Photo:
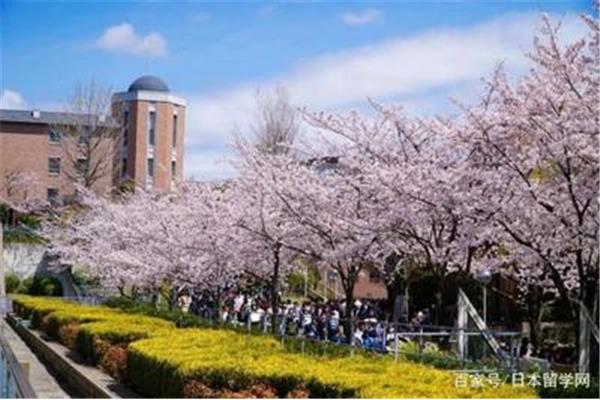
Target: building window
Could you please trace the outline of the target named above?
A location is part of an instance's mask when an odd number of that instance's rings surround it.
[[[59,198],[59,189],[55,188],[48,188],[47,191],[47,201],[53,204],[58,202]]]
[[[149,177],[153,178],[154,176],[154,159],[152,158],[148,158],[147,163],[147,169],[148,169],[147,173]]]
[[[178,119],[177,115],[173,115],[173,132],[172,145],[173,149],[175,149],[177,144],[177,125]]]
[[[130,112],[126,111],[124,113],[124,118],[123,125],[124,129],[123,138],[123,146],[126,147],[127,147],[128,143],[128,131],[129,117],[129,113]]]
[[[155,139],[156,119],[156,112],[154,111],[150,111],[149,116],[148,138],[148,141],[150,146],[154,146],[155,144]]]
[[[57,131],[53,129],[50,129],[49,132],[49,142],[54,143],[59,143],[61,139],[61,137],[60,132]]]
[[[48,159],[48,170],[50,174],[60,174],[60,158],[52,157]]]
[[[375,269],[371,269],[369,272],[369,280],[374,283],[379,283],[383,282],[383,278],[382,275],[379,270]]]
[[[172,178],[173,180],[175,179],[177,175],[176,170],[176,162],[172,160],[171,165]]]

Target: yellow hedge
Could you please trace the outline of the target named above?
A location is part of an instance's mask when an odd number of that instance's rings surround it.
[[[432,397],[436,398],[475,397],[535,397],[533,390],[503,385],[497,388],[463,389],[455,387],[455,373],[409,362],[396,363],[387,356],[376,357],[358,356],[350,358],[317,357],[286,352],[283,346],[272,337],[246,335],[234,332],[196,329],[180,329],[173,335],[133,342],[128,348],[129,376],[138,391],[147,396],[172,397],[182,397],[184,384],[193,380],[198,380],[216,389],[240,390],[257,382],[265,382],[276,388],[279,396],[285,396],[291,391],[299,387],[308,388],[312,397],[354,397],[373,398]]]
[[[13,297],[16,312],[24,316],[31,317],[33,327],[42,329],[46,333],[57,340],[61,340],[59,333],[61,327],[71,324],[77,325],[78,331],[76,342],[76,348],[84,357],[96,362],[96,356],[94,348],[94,339],[101,339],[113,343],[128,343],[135,340],[167,334],[170,330],[175,328],[173,323],[162,319],[125,313],[117,309],[101,306],[92,306],[84,305],[58,298],[18,295]]]
[[[15,296],[15,310],[25,316],[36,315],[45,322],[39,325],[50,334],[55,334],[64,326],[76,326],[77,340],[76,349],[85,357],[97,362],[96,339],[112,343],[127,343],[127,379],[138,392],[149,397],[183,397],[186,385],[196,381],[215,390],[243,391],[254,384],[268,384],[281,398],[297,390],[303,390],[313,397],[411,398],[418,397],[441,398],[535,397],[534,390],[503,385],[497,388],[487,386],[480,389],[456,387],[454,372],[405,361],[396,363],[388,356],[320,357],[289,352],[274,337],[248,335],[226,330],[200,329],[176,329],[173,323],[162,319],[125,313],[112,308],[86,306],[54,298]]]

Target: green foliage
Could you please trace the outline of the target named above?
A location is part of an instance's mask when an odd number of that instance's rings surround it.
[[[436,343],[426,342],[420,350],[418,342],[414,341],[408,341],[400,344],[399,347],[399,352],[405,359],[416,362],[420,362],[435,366],[436,368],[447,369],[458,369],[462,367],[462,361],[453,353],[448,351],[440,350]]]
[[[41,218],[33,214],[20,214],[13,211],[5,204],[0,204],[0,220],[3,224],[3,239],[5,243],[43,244],[44,240],[36,232],[41,226]]]
[[[18,218],[19,224],[23,225],[32,230],[37,230],[41,227],[42,221],[40,217],[36,215],[32,214],[23,214],[25,215],[20,215]]]
[[[19,276],[13,273],[10,273],[6,275],[5,280],[6,292],[9,293],[16,293],[18,290],[21,283]]]
[[[91,276],[83,271],[78,270],[71,272],[71,277],[76,285],[80,288],[84,288],[95,287],[100,285],[100,280],[96,277]]]
[[[590,386],[588,388],[581,386],[577,387],[571,386],[567,387],[559,386],[555,388],[545,387],[540,387],[539,392],[540,397],[545,398],[583,398],[596,399],[600,397],[600,387],[598,378],[592,378]]]
[[[28,278],[23,281],[22,286],[22,292],[30,295],[45,296],[62,296],[63,292],[62,286],[60,282],[56,278],[52,277],[45,277],[35,276],[32,278]]]
[[[288,287],[288,291],[291,293],[300,294],[304,293],[305,280],[305,276],[304,272],[296,272],[290,274],[287,279]],[[321,279],[318,271],[314,268],[308,268],[306,276],[306,282],[308,287],[314,289],[317,285]]]
[[[45,240],[34,232],[29,230],[21,229],[13,229],[5,228],[3,232],[3,239],[5,243],[19,243],[35,245],[40,244],[44,244]]]
[[[140,314],[152,317],[160,318],[172,322],[178,327],[184,328],[195,327],[210,327],[212,324],[208,321],[203,320],[189,313],[186,313],[178,309],[171,310],[158,308],[149,303],[139,302],[129,298],[121,297],[114,297],[105,301],[104,304],[109,307],[118,308],[130,314]]]

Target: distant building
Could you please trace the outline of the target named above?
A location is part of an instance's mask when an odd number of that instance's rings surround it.
[[[171,94],[166,84],[159,78],[152,76],[142,76],[134,81],[125,92],[115,93],[112,97],[111,116],[74,114],[33,110],[0,110],[0,191],[7,192],[10,177],[16,174],[25,174],[33,178],[27,194],[34,198],[55,201],[71,196],[74,192],[74,182],[70,173],[81,163],[89,163],[84,153],[74,161],[67,159],[65,140],[74,142],[76,138],[65,138],[54,127],[78,124],[100,125],[118,132],[105,146],[110,147],[109,157],[109,171],[91,186],[95,191],[104,192],[127,181],[133,181],[137,186],[160,191],[170,190],[173,183],[183,178],[183,168],[186,101]]]

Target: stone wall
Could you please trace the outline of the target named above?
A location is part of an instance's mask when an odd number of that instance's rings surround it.
[[[34,245],[18,243],[4,243],[4,257],[6,272],[9,273],[14,273],[22,279],[32,276],[44,268],[44,259],[45,247],[41,245]]]

